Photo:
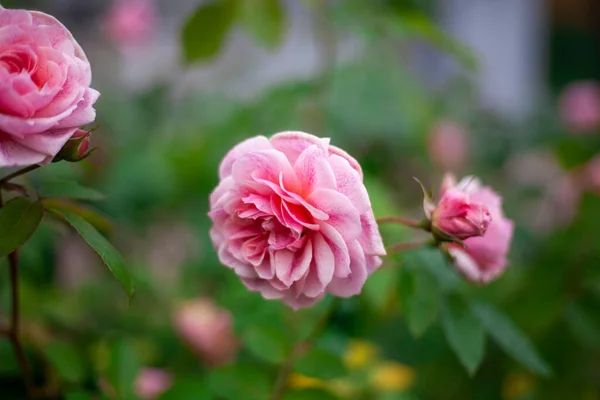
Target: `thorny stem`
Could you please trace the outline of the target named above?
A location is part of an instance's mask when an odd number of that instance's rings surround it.
[[[17,249],[8,255],[11,293],[10,327],[6,328],[0,328],[0,334],[6,336],[10,341],[13,347],[21,372],[26,389],[29,398],[34,398],[36,392],[30,368],[19,336],[20,328],[19,301],[18,270],[19,255]],[[15,177],[25,172],[18,174],[12,174],[0,181],[1,184]],[[3,200],[0,192],[0,209],[3,205]],[[30,167],[29,171],[35,169]],[[19,171],[24,171],[26,168]]]
[[[1,186],[10,181],[10,180],[27,173],[37,169],[41,166],[36,164],[21,169],[14,172],[1,179],[0,180],[0,186]]]
[[[302,340],[295,344],[290,353],[280,368],[274,388],[269,400],[281,400],[285,392],[289,376],[293,370],[294,363],[297,359],[299,357],[309,350],[313,343],[315,342],[326,327],[331,316],[339,306],[340,302],[340,298],[334,298],[329,308],[317,323],[308,337],[304,340]]]
[[[419,229],[423,229],[427,230],[427,225],[423,222],[397,216],[387,216],[385,217],[377,218],[377,222],[382,224],[383,223],[395,223],[407,226],[412,228]]]

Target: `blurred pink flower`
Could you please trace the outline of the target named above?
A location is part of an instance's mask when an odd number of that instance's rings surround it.
[[[560,96],[559,101],[560,111],[563,122],[569,130],[575,133],[586,133],[597,130],[600,126],[600,86],[597,82],[591,81],[580,81],[571,84],[565,88]]]
[[[466,249],[454,243],[448,243],[443,245],[452,258],[456,267],[468,280],[482,284],[488,283],[502,274],[507,266],[507,256],[514,229],[513,222],[505,218],[501,206],[501,197],[489,187],[482,186],[478,179],[468,176],[457,183],[454,176],[447,174],[442,185],[442,196],[448,191],[457,188],[469,194],[472,201],[485,205],[492,217],[484,236],[471,237],[465,240]]]
[[[592,160],[588,162],[584,168],[585,180],[587,188],[593,191],[600,192],[600,156],[595,156]]]
[[[491,216],[488,210],[484,204],[472,201],[470,192],[458,187],[451,187],[446,190],[432,212],[431,217],[432,226],[434,233],[437,231],[450,235],[462,240],[475,236],[483,236],[491,221]]]
[[[174,326],[179,335],[207,365],[216,366],[229,363],[234,361],[238,350],[238,342],[233,331],[233,318],[228,311],[217,306],[211,299],[201,298],[183,304],[178,308],[174,316]]]
[[[441,120],[434,125],[429,134],[428,141],[428,154],[431,161],[439,167],[445,170],[458,170],[465,166],[468,160],[469,154],[469,145],[468,134],[465,128],[457,122],[450,120]]]
[[[117,44],[123,46],[140,44],[148,40],[155,32],[157,21],[157,9],[154,0],[114,0],[105,18],[104,25],[105,30],[111,39]]]
[[[250,290],[259,292],[267,299],[279,299],[295,309],[312,305],[328,292],[341,297],[348,297],[360,293],[369,273],[381,265],[380,256],[385,253],[358,162],[342,150],[329,144],[329,139],[324,139],[302,132],[281,132],[269,139],[263,136],[254,137],[239,144],[227,154],[221,164],[219,174],[221,181],[210,197],[211,210],[209,215],[215,225],[211,230],[211,237],[221,262],[235,271]]]
[[[153,368],[142,368],[140,371],[134,383],[135,393],[141,400],[151,400],[156,399],[171,387],[173,380],[171,374],[161,369]]]
[[[5,9],[0,5],[0,167],[49,163],[79,127],[94,121],[96,114],[93,106],[100,93],[89,87],[91,83],[91,67],[83,50],[64,26],[52,16],[35,11]]]

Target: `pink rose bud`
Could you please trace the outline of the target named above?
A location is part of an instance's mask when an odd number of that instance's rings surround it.
[[[453,260],[455,266],[468,280],[482,284],[488,283],[502,274],[507,266],[507,256],[514,229],[513,222],[505,218],[501,206],[501,197],[489,187],[482,186],[478,180],[471,177],[467,177],[457,183],[453,176],[447,175],[443,182],[442,197],[446,192],[457,189],[468,194],[472,202],[480,204],[486,208],[491,218],[483,236],[473,236],[464,240],[465,248],[455,243],[445,243],[443,246]]]
[[[431,130],[428,139],[428,155],[430,160],[440,168],[448,170],[456,170],[462,168],[467,163],[469,155],[469,147],[468,134],[465,128],[457,122],[449,120],[443,120],[436,123]]]
[[[153,34],[156,28],[157,22],[157,12],[155,2],[151,0],[114,0],[105,18],[105,29],[110,38],[117,44],[123,46],[140,44],[148,40]]]
[[[329,144],[329,139],[324,139],[302,132],[281,132],[268,139],[263,136],[254,137],[239,144],[226,155],[220,166],[220,183],[210,196],[211,237],[221,262],[236,272],[248,289],[260,292],[265,299],[278,299],[295,309],[312,305],[328,292],[338,297],[349,297],[360,293],[368,275],[382,264],[380,257],[386,254],[363,180],[362,171],[357,161],[342,150]]]
[[[559,103],[561,118],[568,129],[574,133],[587,133],[597,130],[600,126],[600,86],[597,82],[589,81],[581,81],[570,84],[562,93],[559,99]]]
[[[89,148],[91,131],[86,131],[79,129],[73,135],[65,144],[53,160],[53,162],[63,161],[74,162],[81,161],[89,156],[92,151],[88,151]]]
[[[432,214],[432,229],[434,234],[442,233],[463,240],[475,236],[483,236],[491,221],[491,216],[488,210],[483,204],[472,201],[469,193],[458,188],[451,188],[444,193]]]
[[[233,319],[230,313],[226,310],[218,307],[211,299],[203,298],[185,303],[176,311],[174,318],[174,325],[178,334],[207,365],[216,366],[229,363],[234,361],[238,350],[238,342],[233,331]]]
[[[49,163],[80,126],[91,123],[95,118],[94,104],[99,96],[97,91],[89,87],[91,83],[91,68],[84,52],[68,30],[52,16],[35,11],[5,9],[0,5],[0,167]]]
[[[135,393],[141,400],[153,400],[158,398],[171,387],[173,380],[172,375],[162,369],[152,368],[142,368],[140,371],[134,383]]]

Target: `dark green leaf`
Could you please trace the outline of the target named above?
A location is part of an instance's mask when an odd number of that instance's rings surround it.
[[[255,0],[253,1],[242,1],[240,4],[241,8],[240,12],[241,21],[248,32],[258,41],[268,49],[273,49],[280,45],[284,37],[285,29],[284,11],[280,0]]]
[[[471,375],[475,372],[483,358],[484,352],[485,336],[483,326],[468,304],[461,298],[457,296],[449,296],[442,302],[442,325],[447,340],[451,347],[467,370]]]
[[[273,383],[268,375],[260,365],[240,362],[234,365],[222,367],[211,371],[208,377],[208,386],[212,393],[228,400],[263,400],[268,398],[272,389]]]
[[[96,229],[80,216],[70,211],[53,209],[52,211],[61,217],[70,224],[101,258],[105,264],[125,289],[130,299],[133,297],[135,291],[131,280],[126,270],[124,269],[123,260],[119,253]]]
[[[410,271],[403,271],[403,279],[406,281],[400,289],[400,295],[403,300],[403,309],[406,316],[408,328],[413,336],[418,337],[422,335],[436,318],[441,302],[441,294],[439,286],[435,277],[428,271],[422,268],[411,268]]]
[[[110,348],[110,359],[108,369],[106,373],[108,381],[120,399],[131,399],[133,395],[133,391],[134,387],[133,383],[140,369],[140,363],[138,355],[132,342],[128,340],[122,339],[114,342]]]
[[[280,363],[284,360],[290,349],[289,342],[284,328],[270,324],[262,323],[253,325],[245,330],[242,335],[242,339],[246,347],[257,357],[273,363]]]
[[[236,14],[237,2],[233,0],[216,0],[207,4],[203,4],[196,10],[185,24],[183,28],[182,38],[184,50],[185,58],[187,62],[206,60],[216,55],[221,48],[234,21]]]
[[[164,394],[160,396],[160,400],[212,400],[213,398],[210,394],[205,381],[195,376],[193,377],[176,380],[172,386]]]
[[[76,391],[74,392],[70,392],[65,395],[65,400],[92,400],[95,398],[89,394],[85,392],[80,391]]]
[[[300,390],[289,391],[284,395],[283,400],[334,400],[339,399],[329,391],[322,389],[302,389]]]
[[[345,376],[347,372],[343,363],[339,355],[324,349],[314,348],[310,350],[296,362],[294,370],[301,374],[311,377],[327,380]]]
[[[43,209],[42,204],[38,201],[33,202],[25,198],[17,198],[8,202],[0,210],[0,257],[6,256],[26,243],[37,228],[43,216]]]
[[[49,362],[63,379],[69,382],[80,382],[85,376],[85,367],[84,362],[78,350],[68,343],[64,342],[53,342],[46,346],[43,351]]]
[[[549,376],[552,372],[546,363],[537,353],[530,341],[526,336],[510,319],[494,306],[480,302],[472,303],[473,312],[478,316],[489,335],[493,338],[504,351],[512,357],[520,362],[530,370],[543,376]]]
[[[38,192],[40,196],[50,198],[67,198],[83,200],[96,201],[104,200],[105,196],[101,193],[93,189],[82,186],[75,182],[69,181],[56,181],[52,182],[46,182],[39,188]]]
[[[404,254],[404,257],[409,264],[417,268],[423,268],[430,272],[435,277],[442,292],[450,292],[455,290],[463,282],[454,269],[451,269],[438,248],[424,248]]]
[[[596,349],[600,348],[600,320],[595,315],[592,309],[588,309],[582,305],[573,303],[566,306],[565,318],[569,328],[573,334],[579,341],[585,345]]]

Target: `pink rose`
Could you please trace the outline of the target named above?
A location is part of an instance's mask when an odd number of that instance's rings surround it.
[[[571,84],[564,90],[560,96],[559,102],[561,117],[564,123],[572,132],[579,133],[586,133],[600,128],[600,86],[597,82],[589,81],[579,81]]]
[[[122,45],[133,45],[141,43],[145,41],[151,37],[155,30],[157,22],[157,12],[155,3],[151,0],[114,0],[105,18],[105,29],[110,38],[117,44]]]
[[[441,120],[434,125],[429,135],[428,142],[428,155],[430,160],[435,164],[443,169],[450,170],[456,170],[462,168],[467,162],[469,155],[468,133],[464,127],[455,121],[449,120]]]
[[[499,276],[507,266],[507,256],[514,229],[513,222],[505,218],[501,206],[501,197],[490,188],[482,186],[478,180],[472,177],[467,177],[457,183],[453,175],[446,175],[442,188],[442,197],[446,191],[456,188],[469,194],[472,201],[485,205],[492,219],[483,236],[470,237],[464,241],[466,249],[454,243],[447,243],[443,245],[453,259],[456,267],[468,280],[482,284],[488,283]]]
[[[220,166],[220,183],[211,195],[209,215],[215,225],[211,230],[211,237],[221,262],[235,271],[250,290],[259,292],[267,299],[279,299],[295,309],[312,305],[328,292],[341,297],[348,297],[360,293],[367,276],[382,263],[380,256],[385,253],[358,162],[339,148],[329,145],[329,141],[303,132],[281,132],[268,139],[263,136],[254,137],[239,144],[226,155]]]
[[[178,334],[207,365],[216,366],[233,362],[237,354],[238,342],[233,331],[233,319],[230,313],[226,310],[218,307],[211,299],[203,298],[185,303],[179,307],[174,316],[174,325]]]
[[[93,105],[100,94],[89,87],[91,80],[90,65],[82,49],[65,27],[53,17],[40,12],[5,9],[0,5],[0,167],[48,163],[79,127],[95,120],[95,112]]]
[[[484,204],[473,201],[469,192],[458,187],[453,187],[447,189],[436,206],[431,215],[432,227],[433,231],[441,231],[442,234],[447,234],[462,240],[475,236],[483,236],[487,229],[491,221],[491,216],[487,208]]]
[[[140,399],[147,400],[151,400],[156,399],[171,387],[173,380],[172,375],[162,369],[152,368],[142,368],[140,371],[134,383],[135,393]]]

